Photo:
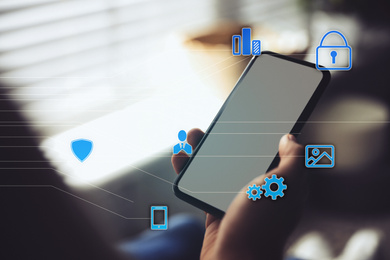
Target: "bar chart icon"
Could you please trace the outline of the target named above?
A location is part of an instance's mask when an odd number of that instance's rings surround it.
[[[251,28],[242,28],[242,36],[240,35],[233,35],[232,38],[232,54],[235,56],[243,55],[246,56],[253,54],[254,55],[260,55],[261,53],[261,44],[260,40],[255,40],[251,41]]]

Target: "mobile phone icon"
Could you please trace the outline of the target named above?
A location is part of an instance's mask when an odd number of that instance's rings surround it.
[[[151,230],[167,230],[168,226],[168,207],[166,206],[151,206]]]

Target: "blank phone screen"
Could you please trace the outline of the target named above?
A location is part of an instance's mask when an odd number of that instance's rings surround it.
[[[265,174],[278,151],[279,140],[285,134],[290,132],[322,79],[324,74],[314,68],[266,54],[262,54],[254,62],[250,68],[237,85],[225,103],[206,138],[185,171],[178,183],[178,189],[182,192],[200,200],[225,212],[233,199],[253,178]]]
[[[164,225],[165,223],[165,211],[163,210],[155,210],[153,211],[154,215],[154,223],[152,224],[157,225]]]

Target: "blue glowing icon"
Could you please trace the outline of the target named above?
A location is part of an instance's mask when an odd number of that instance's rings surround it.
[[[316,68],[319,70],[334,70],[341,71],[350,70],[352,66],[352,50],[343,34],[337,31],[328,31],[322,38],[319,45],[316,49]],[[335,34],[340,36],[343,41],[343,45],[324,45],[324,41],[326,37],[331,34]]]
[[[93,147],[93,143],[91,140],[83,139],[76,139],[71,142],[71,149],[73,153],[76,157],[78,159],[82,162],[86,160],[87,158],[91,153]]]
[[[233,35],[232,38],[232,54],[235,56],[243,55],[246,56],[251,55],[251,53],[254,55],[260,55],[261,53],[261,44],[260,40],[254,40],[251,42],[251,28],[242,28],[242,36],[240,35]],[[251,45],[252,43],[252,53],[251,51]],[[241,50],[241,46],[242,48],[242,53]]]
[[[168,228],[168,207],[166,206],[151,206],[151,230],[167,230]]]
[[[261,191],[261,186],[257,186],[256,184],[251,185],[253,186],[249,186],[247,191],[246,192],[247,196],[248,194],[248,199],[253,199],[251,200],[256,201],[257,199],[261,199],[261,194],[263,194],[263,191]]]
[[[267,197],[271,196],[272,200],[276,200],[277,198],[277,196],[282,197],[284,196],[284,192],[283,191],[287,189],[287,185],[286,185],[283,183],[284,179],[283,177],[277,178],[277,177],[274,173],[271,178],[266,177],[265,179],[265,183],[266,184],[262,185],[262,188],[265,192],[264,196]],[[271,187],[272,184],[277,185],[278,188],[275,190],[274,191]]]
[[[182,130],[178,132],[178,138],[181,142],[177,144],[173,147],[173,152],[174,154],[178,154],[181,151],[183,151],[190,155],[191,153],[192,155],[192,146],[186,142],[185,143],[187,136],[186,131]]]
[[[330,168],[334,167],[335,163],[335,149],[333,145],[306,145],[305,152],[305,164],[307,168]]]
[[[253,40],[252,43],[252,51],[253,55],[260,55],[261,53],[261,44],[260,40]]]

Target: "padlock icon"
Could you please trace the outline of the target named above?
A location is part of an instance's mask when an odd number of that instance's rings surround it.
[[[322,38],[319,45],[316,49],[316,68],[319,70],[350,70],[352,66],[352,50],[343,34],[337,31],[328,31]],[[329,34],[338,34],[343,40],[345,45],[324,45],[323,43],[325,39]]]

